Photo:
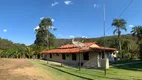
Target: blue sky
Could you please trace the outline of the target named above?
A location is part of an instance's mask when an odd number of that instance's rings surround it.
[[[99,37],[103,36],[103,0],[0,0],[0,37],[8,39],[16,43],[24,43],[27,45],[29,45],[33,43],[35,39],[35,33],[34,29],[40,22],[40,18],[43,17],[48,17],[54,19],[53,26],[57,28],[57,30],[56,31],[52,31],[58,39],[59,38],[68,38],[71,36],[80,37],[85,36],[89,38]],[[106,0],[106,35],[113,35],[113,31],[115,28],[111,27],[111,22],[115,17],[116,19],[128,4],[131,0]],[[127,27],[128,31],[126,32],[123,31],[123,34],[130,33],[131,28],[135,25],[142,25],[142,0],[134,0],[132,4],[129,7],[123,14],[121,17],[127,21]],[[112,28],[108,29],[110,27]]]

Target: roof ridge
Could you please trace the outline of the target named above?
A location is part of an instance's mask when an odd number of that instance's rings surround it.
[[[65,44],[67,45],[63,45],[58,48],[58,49],[62,49],[62,48],[66,49],[67,48],[74,48],[78,47],[74,44]],[[96,43],[94,42],[85,42],[82,44],[85,44],[85,46],[89,47],[94,44]]]

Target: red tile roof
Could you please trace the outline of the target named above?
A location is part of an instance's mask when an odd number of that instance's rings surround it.
[[[77,46],[73,44],[66,44],[68,45],[64,45],[58,48],[60,48],[60,49],[73,48],[77,48]],[[96,43],[92,42],[88,42],[83,44],[88,47]]]
[[[85,46],[89,48],[81,48],[81,49],[74,45],[75,44],[70,44],[64,45],[56,49],[50,50],[45,50],[40,53],[73,53],[86,52],[93,51],[95,49],[100,50],[104,50],[115,51],[116,49],[115,48],[111,48],[101,47],[96,44],[93,42],[87,42],[89,43],[84,43]],[[94,47],[89,47],[94,44],[98,46]]]
[[[84,49],[74,48],[71,48],[67,49],[59,49],[47,50],[40,52],[43,53],[75,53],[84,52],[88,52],[92,50],[90,49]]]
[[[116,48],[112,48],[104,47],[98,47],[100,48],[95,48],[93,49],[104,50],[108,50],[113,51],[118,50]]]

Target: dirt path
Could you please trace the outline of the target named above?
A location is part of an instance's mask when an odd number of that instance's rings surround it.
[[[35,64],[30,63],[28,60],[24,59],[0,59],[0,80],[55,80],[47,73],[41,72],[44,70],[42,70],[34,65]]]

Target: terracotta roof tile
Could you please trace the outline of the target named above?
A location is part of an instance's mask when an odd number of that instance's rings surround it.
[[[93,49],[105,50],[108,50],[113,51],[118,50],[116,48],[112,48],[104,47],[99,47],[97,48],[97,47]]]
[[[101,50],[105,50],[114,51],[118,49],[112,48],[102,47],[101,45],[101,47],[93,42],[87,42],[89,43],[84,43],[85,46],[87,46],[87,48],[83,48],[81,49],[77,47],[73,44],[70,44],[64,45],[56,49],[50,50],[45,50],[40,53],[46,53],[44,54],[49,53],[73,53],[86,52],[93,51],[94,49]]]
[[[58,48],[64,49],[62,48],[74,48],[78,47],[73,44],[66,44],[68,45],[64,45]],[[94,44],[96,43],[93,42],[88,42],[84,43],[85,45],[85,46],[89,47]]]
[[[90,47],[89,49],[85,49],[84,47],[84,49],[74,48],[70,48],[68,49],[59,49],[47,50],[40,52],[43,53],[76,53],[83,52],[87,52],[91,51]]]

